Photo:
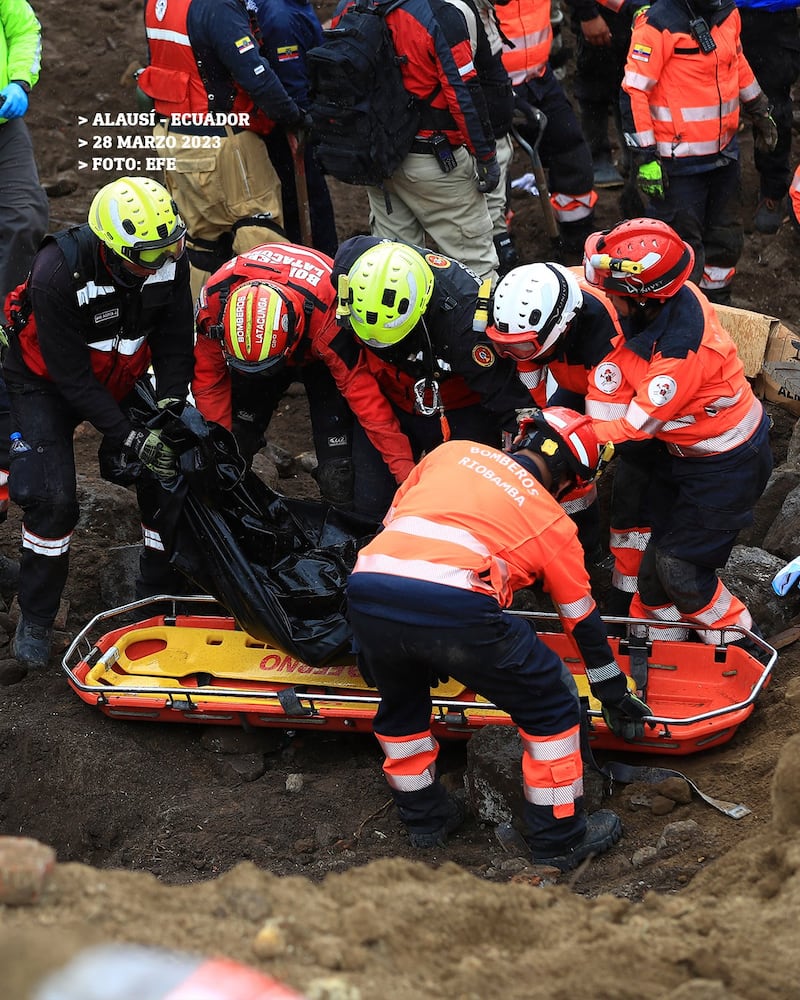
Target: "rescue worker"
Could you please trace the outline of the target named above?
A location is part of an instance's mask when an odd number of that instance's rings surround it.
[[[618,188],[625,182],[612,156],[612,144],[609,134],[609,110],[625,157],[623,168],[626,175],[629,169],[620,118],[619,93],[629,47],[633,12],[640,4],[628,0],[566,0],[571,9],[573,33],[576,40],[574,95],[579,107],[581,127],[592,154],[594,188]]]
[[[11,0],[0,7],[0,41],[3,47],[0,62],[0,175],[4,179],[0,188],[0,314],[8,293],[25,278],[38,245],[47,230],[49,211],[48,199],[40,183],[30,134],[24,121],[31,91],[38,81],[41,62],[41,26],[28,0]],[[8,505],[8,479],[9,403],[6,388],[0,378],[0,524],[6,520]],[[17,591],[19,564],[0,553],[0,593],[6,595]],[[1,314],[0,325],[7,319]]]
[[[741,106],[753,125],[757,149],[774,150],[778,138],[768,103],[741,49],[739,13],[732,0],[660,0],[635,18],[620,99],[622,120],[639,188],[647,200],[645,214],[668,223],[694,249],[694,263],[690,277],[714,303],[730,303],[731,285],[743,246],[743,230],[740,209],[740,171],[738,133]]]
[[[164,123],[156,126],[154,135],[175,162],[165,173],[165,181],[186,221],[188,254],[192,265],[192,291],[195,299],[204,280],[233,254],[243,252],[268,240],[284,240],[280,179],[269,159],[261,134],[267,132],[277,123],[290,129],[305,126],[306,117],[259,51],[259,30],[254,10],[239,0],[146,0],[144,15],[150,63],[137,77],[139,88],[151,98]]]
[[[314,473],[323,499],[344,507],[353,502],[351,452],[353,415],[345,397],[349,397],[356,412],[363,408],[348,369],[333,345],[341,333],[336,316],[336,294],[330,280],[332,259],[314,250],[293,244],[266,244],[234,258],[213,274],[201,290],[196,317],[197,334],[192,391],[197,407],[205,417],[231,429],[248,463],[264,443],[265,432],[276,409],[291,384],[301,382],[306,389],[318,467]],[[370,378],[364,395],[377,388]],[[338,376],[343,389],[338,389],[333,372]]]
[[[503,60],[518,99],[518,107],[523,110],[528,105],[541,109],[548,120],[539,145],[539,151],[543,164],[547,169],[553,209],[559,224],[565,251],[580,254],[585,239],[595,227],[594,212],[597,196],[593,188],[593,172],[591,152],[566,94],[548,61],[553,37],[549,0],[512,0],[497,7],[500,29],[507,40]],[[537,139],[529,124],[520,126],[520,131],[531,144]]]
[[[607,232],[594,234],[587,240],[584,265],[587,282],[606,292],[618,312],[622,333],[607,358],[593,371],[585,408],[594,421],[598,437],[615,443],[656,438],[666,445],[665,461],[654,464],[648,500],[652,531],[639,571],[638,592],[631,605],[631,614],[677,625],[660,637],[685,638],[682,620],[702,627],[698,634],[706,643],[728,643],[735,634],[724,629],[734,625],[757,631],[749,610],[719,579],[716,570],[726,563],[740,529],[752,523],[754,509],[772,470],[768,415],[748,383],[735,347],[705,296],[689,279],[695,260],[692,247],[662,221],[644,218],[625,221]],[[750,648],[745,637],[735,643]]]
[[[520,377],[530,391],[535,406],[562,405],[584,412],[589,381],[596,366],[604,360],[621,331],[615,309],[608,297],[569,269],[557,263],[533,263],[516,268],[500,281],[493,298],[492,321],[486,331],[498,355],[515,359]],[[646,497],[650,464],[664,447],[660,442],[624,442],[617,445],[610,511],[609,545],[613,559],[611,586],[605,610],[613,615],[627,615],[637,583],[640,560],[650,536]],[[608,559],[601,537],[596,485],[592,482],[582,491],[574,490],[564,508],[575,521],[588,565],[606,566]]]
[[[530,405],[530,397],[511,360],[498,358],[484,333],[489,300],[489,280],[482,282],[469,268],[447,256],[397,242],[359,235],[344,242],[334,258],[332,281],[339,290],[339,313],[365,351],[366,362],[406,437],[414,462],[449,437],[478,440],[499,445],[503,432],[516,432],[516,410]],[[385,459],[386,445],[379,451],[356,424],[353,443],[356,512],[380,521],[389,506],[396,486]]]
[[[498,187],[501,177],[486,101],[474,63],[467,23],[456,5],[425,0],[407,0],[386,13],[386,23],[390,31],[406,89],[420,100],[421,112],[419,129],[411,151],[382,189],[368,186],[371,234],[424,247],[426,234],[444,254],[465,264],[481,278],[496,279],[498,260],[493,240],[493,225],[484,195]],[[339,15],[352,0],[347,0],[338,9]]]
[[[322,28],[310,0],[255,0],[262,41],[262,52],[289,95],[303,108],[308,107],[308,82],[305,55],[308,50],[323,42]],[[303,155],[313,247],[332,257],[338,247],[338,240],[333,206],[325,178],[314,156],[311,144],[305,140]],[[265,136],[269,157],[280,178],[284,227],[287,236],[292,243],[302,243],[294,157],[295,134],[277,126]]]
[[[759,199],[753,221],[756,231],[767,234],[775,234],[786,216],[786,199],[790,178],[794,104],[791,90],[800,74],[800,23],[794,0],[737,0],[741,23],[741,42],[744,54],[767,98],[777,131],[777,142],[773,150],[754,148],[754,162],[759,175]]]
[[[495,141],[497,159],[501,174],[499,185],[485,195],[493,227],[493,239],[498,257],[498,275],[500,278],[520,262],[509,228],[509,169],[513,160],[515,148],[510,135],[514,114],[514,97],[511,82],[502,59],[503,43],[499,28],[494,0],[474,0],[474,5],[468,0],[448,0],[457,5],[462,12],[468,25],[476,66],[485,98]]]
[[[161,541],[151,526],[162,493],[158,482],[174,479],[178,458],[158,433],[133,424],[130,415],[132,388],[152,364],[161,407],[185,400],[192,371],[193,315],[184,225],[167,190],[149,177],[123,177],[99,189],[91,204],[87,223],[46,236],[34,259],[29,277],[6,300],[12,335],[3,368],[10,396],[12,428],[22,434],[22,446],[10,456],[10,496],[23,510],[19,598],[20,616],[12,646],[14,656],[26,667],[45,667],[50,653],[53,626],[68,573],[71,536],[79,517],[73,442],[75,427],[88,420],[103,437],[99,455],[105,475],[122,452],[139,461],[153,474],[136,480],[145,543],[140,562],[140,582],[154,593],[170,592],[159,586],[171,576]]]
[[[383,768],[400,817],[417,849],[442,846],[464,818],[464,805],[445,790],[436,773],[438,744],[431,732],[431,684],[448,674],[507,712],[519,729],[523,745],[524,818],[533,861],[566,870],[612,846],[622,836],[619,818],[608,809],[585,816],[579,734],[580,711],[574,681],[559,657],[542,642],[526,619],[503,614],[517,589],[542,582],[585,663],[590,684],[612,731],[631,739],[641,734],[650,709],[629,689],[610,649],[604,625],[593,600],[575,528],[558,503],[595,477],[608,451],[596,437],[590,418],[557,406],[523,422],[511,453],[470,440],[445,442],[425,457],[397,492],[381,532],[360,551],[348,584],[348,615],[357,644],[359,668],[382,696],[372,727],[385,756]]]

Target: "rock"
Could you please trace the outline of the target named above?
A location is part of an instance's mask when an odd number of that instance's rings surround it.
[[[498,725],[485,726],[470,738],[467,748],[467,763],[466,780],[471,807],[480,820],[496,825],[510,821],[512,817],[521,815],[524,799],[521,786],[520,763],[522,752],[521,740],[515,727]]]
[[[784,696],[784,700],[793,707],[800,707],[800,677],[795,677],[790,679],[786,685]]]
[[[288,942],[280,920],[276,919],[271,919],[265,922],[254,938],[252,948],[257,957],[261,959],[270,959],[280,956],[287,950]]]
[[[55,868],[56,854],[53,848],[31,838],[21,837],[0,837],[0,903],[8,905],[28,905],[36,902]]]
[[[5,687],[13,685],[24,679],[28,673],[28,667],[13,658],[0,660],[0,687]]]
[[[698,841],[702,835],[702,831],[698,823],[693,820],[673,822],[665,827],[656,845],[658,852],[670,847],[686,847]]]
[[[237,755],[252,755],[278,752],[285,741],[285,736],[280,730],[264,728],[257,731],[246,731],[240,728],[223,726],[208,726],[203,729],[200,742],[205,749],[215,753]]]
[[[256,754],[251,754],[247,755],[232,755],[227,762],[241,780],[247,782],[252,782],[263,776],[266,771],[266,764],[262,755]]]
[[[774,774],[771,789],[771,795],[773,810],[773,822],[780,833],[795,833],[800,827],[800,768],[796,765],[800,754],[800,734],[795,734],[788,739],[782,748]]]
[[[685,804],[691,803],[692,798],[692,791],[688,782],[681,778],[677,777],[670,777],[652,786],[653,790],[659,795],[671,799],[674,803]]]
[[[663,795],[655,795],[650,804],[651,813],[656,816],[665,815],[671,812],[674,808],[676,804],[674,800]]]
[[[293,773],[288,775],[287,774],[285,785],[286,791],[290,793],[296,793],[302,790],[304,782],[303,779],[303,775],[298,773]]]
[[[650,845],[639,849],[635,851],[631,859],[631,863],[634,868],[640,868],[652,862],[658,856],[658,851],[654,846]]]
[[[354,985],[339,977],[323,977],[314,979],[308,984],[305,994],[308,1000],[361,1000],[362,995],[360,990]]]

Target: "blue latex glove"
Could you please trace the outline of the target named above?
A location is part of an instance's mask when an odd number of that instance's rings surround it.
[[[0,97],[4,102],[0,107],[0,117],[7,119],[19,118],[25,115],[29,105],[28,96],[23,88],[17,83],[11,82],[4,89],[0,91]]]
[[[797,557],[782,568],[775,576],[772,581],[772,586],[775,593],[779,596],[785,596],[792,587],[800,578],[800,557]]]

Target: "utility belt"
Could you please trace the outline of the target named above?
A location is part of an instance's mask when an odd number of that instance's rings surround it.
[[[457,165],[455,151],[462,146],[454,147],[446,135],[442,132],[438,132],[427,138],[415,138],[410,149],[410,153],[421,154],[431,154],[436,157],[439,166],[443,173],[450,173]]]

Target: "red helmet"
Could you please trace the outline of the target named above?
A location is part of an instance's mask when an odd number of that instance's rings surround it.
[[[655,219],[639,218],[623,222],[609,231],[593,233],[586,241],[584,251],[584,274],[588,282],[610,294],[642,299],[666,300],[678,292],[687,279],[694,265],[694,251],[667,223]]]
[[[298,338],[294,309],[290,301],[278,287],[268,282],[255,280],[241,283],[231,291],[224,309],[222,346],[229,366],[246,374],[262,372],[279,365],[292,353]]]
[[[613,455],[613,444],[599,442],[591,418],[565,407],[555,406],[541,410],[537,410],[520,422],[520,433],[510,450],[512,454],[524,449],[534,451],[543,457],[556,483],[565,475],[575,481],[569,492],[591,483],[608,463]],[[560,503],[568,498],[569,494],[562,494],[559,498]]]

